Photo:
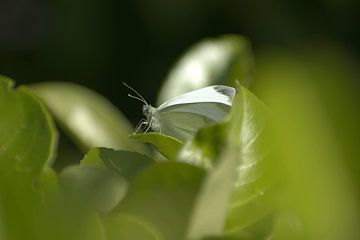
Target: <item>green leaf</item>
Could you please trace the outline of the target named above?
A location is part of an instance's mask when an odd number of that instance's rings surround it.
[[[269,130],[269,120],[270,113],[268,107],[263,104],[258,98],[245,88],[242,87],[239,92],[238,105],[234,104],[233,118],[232,135],[230,140],[235,142],[238,146],[239,151],[238,156],[237,177],[231,199],[227,218],[225,226],[225,232],[237,235],[242,235],[242,232],[247,232],[248,238],[259,235],[259,229],[253,229],[250,233],[251,226],[264,219],[272,212],[272,208],[271,203],[269,206],[269,200],[272,196],[272,185],[274,181],[270,171],[266,171],[271,163],[268,158],[271,144],[268,141],[267,135]],[[269,235],[269,229],[265,229],[264,235]]]
[[[110,212],[119,202],[125,194],[127,187],[127,182],[108,171],[103,171],[97,168],[80,166],[71,166],[64,169],[60,175],[61,185],[64,190],[67,200],[72,205],[74,209],[82,209],[86,208],[93,209],[95,212],[106,213]]]
[[[136,239],[140,240],[145,239],[164,239],[181,240],[185,239],[186,232],[192,212],[192,208],[198,194],[205,173],[204,170],[187,164],[176,162],[159,162],[146,169],[137,176],[132,183],[126,196],[106,222],[106,227],[109,235],[114,237],[110,239]],[[143,238],[139,237],[138,232],[141,232]],[[130,224],[132,231],[127,231]],[[124,222],[118,226],[116,222]]]
[[[84,87],[72,83],[58,82],[48,82],[30,85],[45,102],[57,120],[61,125],[75,141],[85,152],[92,147],[108,147],[116,149],[125,149],[134,150],[140,147],[133,142],[129,141],[128,136],[131,132],[132,128],[130,124],[118,109],[117,109],[102,96]]]
[[[175,160],[179,151],[180,150],[182,146],[182,142],[181,142],[177,139],[170,136],[169,136],[154,132],[149,132],[151,133],[138,134],[134,134],[130,135],[130,138],[143,142],[148,143],[150,143],[155,146],[158,151],[162,154],[169,160]]]
[[[116,150],[104,148],[92,148],[89,152],[81,161],[80,166],[73,166],[65,168],[61,174],[61,181],[62,185],[70,197],[75,199],[80,205],[87,205],[99,212],[110,212],[120,201],[123,197],[127,189],[128,183],[141,171],[149,165],[153,163],[153,160],[139,153],[120,150]],[[81,203],[85,200],[86,204]]]
[[[357,79],[359,75],[353,75],[342,68],[345,60],[341,55],[338,46],[332,50],[322,46],[312,47],[308,53],[305,48],[294,58],[293,53],[278,51],[267,52],[259,58],[258,78],[262,84],[259,88],[259,94],[267,101],[273,112],[274,120],[271,125],[271,141],[276,146],[274,153],[272,165],[268,168],[276,174],[282,189],[278,208],[286,213],[277,220],[274,238],[279,239],[360,239],[360,226],[358,182],[353,182],[352,176],[357,176],[358,172],[351,172],[359,163],[358,154],[354,156],[346,150],[348,141],[359,139],[357,116],[350,114],[349,109],[356,109],[354,113],[359,112],[359,101],[351,102],[354,92],[358,97],[358,90],[342,92],[343,84],[347,84],[351,81]],[[342,137],[343,131],[352,132],[357,138],[346,138],[345,143]],[[357,165],[348,165],[350,161],[355,161]],[[343,118],[342,122],[335,121],[339,118]],[[329,102],[329,96],[334,99]]]
[[[127,214],[119,213],[111,215],[105,219],[104,224],[106,227],[106,234],[108,240],[128,239],[145,240],[158,240],[163,239],[160,233],[156,232],[156,230],[141,219],[137,218],[134,216]]]
[[[208,171],[203,183],[195,204],[187,235],[188,239],[198,239],[207,236],[214,235],[218,235],[223,232],[224,224],[231,192],[233,188],[233,183],[235,179],[235,171],[237,163],[237,156],[235,150],[224,146],[224,150],[221,155],[216,158],[218,162],[217,166]]]
[[[24,87],[20,87],[14,91],[12,80],[0,76],[0,113],[1,111],[0,125],[0,178],[10,174],[15,171],[28,172],[34,175],[40,173],[43,168],[51,166],[54,156],[54,152],[57,137],[53,122],[50,116],[45,109],[43,105],[33,93]]]
[[[225,35],[215,38],[205,39],[192,47],[182,56],[171,70],[164,82],[164,84],[158,96],[158,104],[162,103],[166,100],[186,92],[210,85],[219,84],[235,85],[235,81],[239,80],[242,85],[249,86],[252,76],[254,61],[251,50],[250,44],[246,38],[238,35]]]
[[[244,87],[240,87],[234,100],[231,115],[228,121],[201,129],[193,140],[186,145],[179,155],[179,160],[202,166],[210,170],[202,189],[203,193],[197,210],[197,217],[193,220],[189,236],[196,238],[221,234],[224,228],[227,234],[242,235],[246,228],[266,217],[269,212],[265,199],[267,190],[272,181],[266,173],[266,155],[268,146],[263,139],[269,113],[268,108]],[[256,228],[252,234],[258,234]],[[210,207],[212,211],[210,215],[208,211]],[[251,232],[246,234],[251,237]]]
[[[105,148],[93,148],[89,152],[80,163],[82,166],[86,166],[90,167],[92,166],[96,166],[104,170],[109,170],[121,177],[125,178],[128,181],[132,180],[141,170],[145,168],[149,165],[154,163],[154,161],[146,156],[140,153],[121,150],[116,150]]]
[[[208,237],[201,239],[204,240],[247,240],[246,236],[245,238],[241,237],[234,237],[222,236],[218,236],[216,237]]]
[[[40,239],[43,223],[42,212],[44,208],[44,200],[47,201],[50,191],[57,191],[57,178],[50,168],[54,157],[57,135],[51,118],[43,105],[31,91],[24,87],[13,89],[13,81],[5,77],[0,77],[0,110],[1,114],[0,121],[0,207],[1,211],[0,218],[0,239]],[[42,185],[38,184],[41,181]]]

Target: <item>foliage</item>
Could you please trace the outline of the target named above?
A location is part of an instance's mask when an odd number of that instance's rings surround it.
[[[342,154],[343,148],[339,145],[315,87],[316,77],[311,78],[318,68],[304,68],[301,61],[294,61],[285,54],[260,56],[253,90],[266,101],[270,108],[248,89],[254,65],[248,42],[241,36],[228,35],[219,38],[200,42],[182,57],[169,75],[159,96],[160,100],[181,93],[184,89],[218,83],[223,83],[234,86],[237,90],[230,115],[224,121],[204,127],[189,141],[185,142],[157,133],[131,134],[130,125],[124,116],[107,101],[96,93],[81,86],[65,83],[39,83],[28,88],[23,86],[13,89],[13,81],[4,77],[0,78],[0,186],[0,239],[139,239],[200,239],[359,239],[358,191],[352,182],[358,181],[348,166],[356,166],[354,160],[358,151],[354,148],[344,161]],[[86,154],[79,164],[65,167],[61,172],[54,171],[51,167],[57,153],[56,144],[58,137],[53,118]],[[187,70],[194,60],[202,70],[206,81],[198,86],[190,84],[197,81],[199,76],[188,74]],[[206,54],[214,50],[219,58],[212,59]],[[158,152],[148,150],[144,143],[153,145]],[[354,118],[358,117],[358,109],[352,107]],[[184,80],[180,85],[176,79]]]

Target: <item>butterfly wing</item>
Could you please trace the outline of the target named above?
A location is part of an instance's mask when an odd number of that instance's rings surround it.
[[[159,117],[160,126],[160,132],[167,135],[172,136],[180,140],[184,141],[191,138],[200,127],[205,125],[208,119],[203,118],[199,115],[186,113],[176,112],[170,112]],[[188,123],[191,122],[191,124]]]
[[[221,85],[214,85],[211,86],[192,91],[175,97],[165,102],[158,107],[159,111],[168,107],[181,104],[196,103],[201,103],[208,102],[224,104],[230,106],[231,106],[233,97],[234,97],[236,90],[232,87]]]
[[[226,117],[230,110],[233,97],[235,94],[235,89],[230,87],[219,85],[215,85],[190,92],[176,97],[167,101],[158,108],[158,119],[160,126],[160,131],[165,134],[172,136],[184,141],[194,136],[198,129],[212,122],[220,121]]]

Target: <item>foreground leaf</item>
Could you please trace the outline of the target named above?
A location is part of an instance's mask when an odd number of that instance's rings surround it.
[[[92,166],[97,166],[101,169],[105,170],[109,170],[112,172],[128,181],[132,180],[137,174],[145,168],[154,163],[154,161],[148,157],[140,153],[121,150],[116,150],[105,148],[94,148],[87,154],[81,162],[81,166],[91,167]]]
[[[151,133],[138,134],[134,134],[130,135],[130,138],[146,143],[150,143],[155,146],[158,151],[162,154],[169,160],[175,160],[179,151],[180,150],[182,146],[182,142],[170,136],[167,136],[159,133],[153,132],[149,132]]]
[[[268,108],[245,88],[240,87],[234,101],[230,118],[227,122],[205,128],[199,131],[194,140],[186,145],[180,155],[180,160],[210,169],[202,190],[204,196],[198,205],[197,214],[193,220],[189,236],[196,238],[221,234],[224,228],[227,234],[239,236],[256,237],[258,229],[254,229],[250,233],[244,229],[259,221],[269,213],[266,202],[262,200],[266,195],[266,191],[272,182],[265,173],[266,165],[265,157],[267,152],[267,146],[264,141],[263,133],[265,129],[268,116]],[[210,207],[212,210],[211,214],[207,211]],[[264,234],[270,230],[268,228]]]
[[[0,77],[0,110],[1,114],[0,121],[0,207],[1,211],[0,218],[0,239],[40,239],[42,235],[41,228],[44,224],[42,216],[44,200],[48,200],[48,192],[56,189],[56,177],[50,169],[54,155],[57,135],[52,121],[49,115],[40,101],[33,93],[24,87],[13,89],[13,81],[4,77]],[[40,181],[43,185],[37,185]]]
[[[12,81],[4,77],[0,77],[0,111],[2,116],[0,119],[0,176],[8,175],[15,171],[30,172],[37,175],[43,168],[52,164],[56,142],[56,134],[53,122],[42,104],[33,93],[24,87],[20,87],[16,90],[12,89],[13,85]]]
[[[145,170],[134,179],[125,198],[118,207],[114,213],[107,218],[106,223],[108,234],[113,239],[136,239],[140,240],[145,239],[161,239],[184,240],[186,232],[191,215],[192,207],[197,196],[205,173],[202,169],[182,163],[174,162],[161,162],[153,165]],[[128,231],[129,227],[137,230]]]
[[[272,213],[272,207],[269,199],[272,198],[272,186],[274,181],[274,177],[271,172],[267,170],[271,164],[269,157],[268,158],[271,145],[268,141],[269,123],[269,109],[254,95],[247,89],[242,87],[240,93],[240,97],[241,104],[234,111],[233,120],[241,118],[241,125],[234,122],[232,139],[239,146],[238,159],[238,165],[236,171],[237,178],[235,183],[225,227],[225,232],[229,234],[244,235],[250,239],[254,236],[255,240],[260,234],[268,235],[271,231],[272,226],[271,221],[267,223],[268,228],[264,228],[258,224],[259,228],[252,228],[259,222],[269,218],[268,215]]]
[[[49,236],[55,233],[54,239],[108,239],[112,236],[105,232],[103,218],[112,212],[117,205],[121,202],[127,191],[129,185],[137,175],[154,162],[142,154],[121,150],[116,150],[104,148],[92,148],[81,161],[80,165],[67,167],[62,172],[60,176],[60,184],[62,188],[63,197],[58,199],[50,214],[49,219],[53,219],[50,225],[52,228],[49,232]],[[122,221],[115,221],[116,228],[122,227]],[[126,233],[131,232],[128,223]]]
[[[301,56],[293,57],[293,53],[272,51],[259,57],[258,78],[262,84],[259,88],[259,92],[272,108],[274,115],[274,121],[271,126],[272,131],[271,140],[277,147],[275,156],[269,169],[275,173],[281,182],[283,189],[279,208],[285,212],[277,221],[276,230],[274,238],[279,239],[360,239],[360,232],[358,226],[360,226],[358,183],[352,182],[349,166],[344,157],[358,165],[358,153],[354,157],[345,150],[352,138],[346,138],[346,143],[336,131],[337,127],[358,136],[358,127],[351,125],[357,117],[351,115],[351,108],[359,110],[359,102],[350,102],[352,91],[341,92],[342,87],[359,76],[350,74],[342,68],[345,59],[339,56],[339,48],[318,51],[325,46],[315,48],[312,47],[310,52],[300,51],[307,57]],[[340,126],[333,126],[336,118],[344,118]],[[333,97],[328,107],[324,104],[329,96]]]
[[[93,209],[97,212],[106,213],[111,211],[120,201],[124,196],[127,190],[128,184],[139,172],[153,163],[153,160],[139,153],[103,148],[93,148],[84,158],[81,162],[80,166],[71,166],[64,169],[61,174],[61,182],[63,187],[69,196],[81,206],[82,209],[85,206]]]

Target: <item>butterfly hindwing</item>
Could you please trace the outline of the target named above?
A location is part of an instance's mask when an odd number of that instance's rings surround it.
[[[169,107],[164,108],[158,111],[158,120],[160,124],[162,133],[173,136],[181,140],[185,140],[190,138],[196,133],[198,129],[210,123],[220,121],[226,117],[230,110],[230,106],[224,104],[207,102],[196,102],[198,103],[193,103],[173,105]]]
[[[213,122],[214,120],[200,114],[191,113],[187,112],[173,111],[167,111],[169,112],[162,113],[158,115],[158,120],[161,127],[160,132],[167,135],[173,136],[181,140],[185,140],[191,138],[196,132],[200,128],[204,126],[209,123]]]

